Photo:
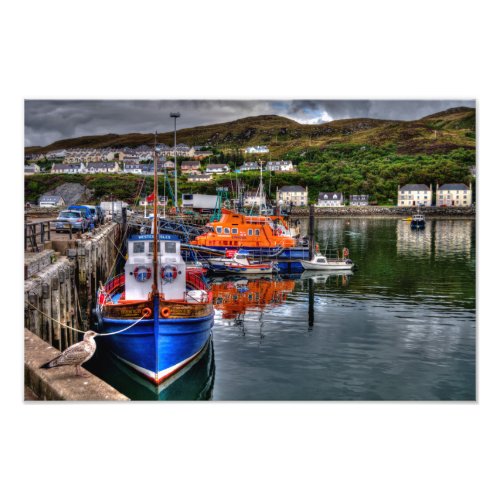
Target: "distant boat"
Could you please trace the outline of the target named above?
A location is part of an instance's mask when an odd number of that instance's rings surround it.
[[[425,217],[420,214],[416,214],[412,216],[411,221],[411,228],[414,229],[424,229],[425,227]]]
[[[312,259],[308,261],[304,260],[300,261],[305,270],[350,270],[355,266],[352,260],[348,258],[348,250],[344,247],[344,258],[332,259],[328,259],[319,252],[315,253]]]
[[[211,269],[215,272],[226,272],[240,274],[268,274],[279,271],[277,265],[272,261],[264,261],[260,262],[256,261],[250,261],[249,259],[250,253],[246,250],[241,250],[237,252],[233,250],[226,251],[226,256],[221,258],[212,258],[208,259]]]

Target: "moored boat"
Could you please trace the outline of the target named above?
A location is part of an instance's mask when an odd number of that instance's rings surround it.
[[[416,229],[424,229],[425,227],[425,217],[421,214],[416,214],[412,216],[411,221],[411,228]]]
[[[202,249],[211,250],[247,250],[252,257],[269,258],[279,257],[281,259],[309,259],[309,248],[297,244],[297,234],[292,230],[281,216],[267,216],[261,215],[251,216],[239,213],[223,208],[220,220],[206,224],[207,231],[190,242],[200,254],[204,254]]]
[[[276,263],[272,261],[261,261],[249,260],[249,252],[246,250],[241,250],[237,252],[233,250],[228,250],[225,257],[217,258],[209,258],[208,261],[213,272],[226,272],[240,274],[268,274],[279,271]]]
[[[348,258],[349,253],[345,248],[343,254],[345,258],[329,259],[327,258],[317,251],[316,252],[312,259],[308,261],[304,260],[300,261],[302,265],[305,270],[339,270],[337,271],[346,270],[350,270],[355,266],[352,260]]]
[[[174,235],[158,235],[157,216],[157,156],[155,150],[155,196],[153,234],[131,235],[127,243],[127,259],[123,273],[106,282],[98,291],[96,312],[100,334],[109,334],[102,338],[113,354],[157,385],[163,382],[198,357],[210,339],[214,315],[211,293],[199,268],[188,268],[181,255],[181,241]]]

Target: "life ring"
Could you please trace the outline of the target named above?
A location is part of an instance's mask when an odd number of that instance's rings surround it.
[[[134,269],[133,274],[135,279],[140,282],[144,282],[150,279],[152,274],[151,268],[144,266],[139,266]]]
[[[161,310],[161,316],[165,318],[168,318],[170,315],[171,311],[169,307],[163,307]]]
[[[161,269],[161,279],[166,283],[170,283],[174,281],[177,277],[178,273],[177,268],[176,266],[166,265]]]
[[[147,318],[151,317],[152,313],[152,312],[151,308],[147,307],[144,307],[142,311],[142,315],[146,318]]]

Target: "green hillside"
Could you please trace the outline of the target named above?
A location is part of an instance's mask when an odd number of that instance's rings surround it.
[[[182,130],[178,131],[178,142],[210,146],[216,155],[209,160],[218,163],[226,162],[235,167],[245,160],[291,160],[299,168],[296,173],[265,173],[266,187],[273,194],[277,188],[287,184],[298,184],[309,187],[310,201],[316,201],[318,191],[342,191],[344,195],[365,193],[370,195],[371,200],[380,204],[395,202],[397,186],[407,183],[421,183],[432,184],[450,182],[474,182],[468,167],[475,165],[475,110],[470,108],[454,108],[413,121],[396,121],[365,119],[339,120],[319,125],[303,125],[289,119],[277,116],[250,117],[232,122]],[[141,177],[125,175],[45,175],[26,177],[26,198],[32,200],[44,192],[64,182],[81,182],[94,191],[96,198],[112,194],[116,197],[132,202],[140,191]],[[60,141],[44,148],[27,148],[27,152],[40,152],[61,148],[88,146],[131,146],[153,142],[153,134],[138,134],[84,137]],[[218,177],[212,183],[194,184],[181,177],[179,186],[180,192],[214,192],[217,185],[225,185],[234,189],[237,175],[233,174]],[[263,155],[243,155],[240,148],[258,144],[270,146],[270,153]],[[258,185],[258,173],[237,174],[250,190]],[[171,145],[174,138],[170,134],[159,134],[158,141]],[[152,179],[147,179],[144,190],[149,188]]]

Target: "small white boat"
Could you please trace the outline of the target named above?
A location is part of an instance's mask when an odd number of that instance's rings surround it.
[[[249,253],[245,250],[241,250],[237,252],[229,250],[226,253],[226,257],[218,258],[210,258],[208,261],[213,272],[228,272],[242,274],[269,274],[275,272],[278,270],[275,262],[271,261],[262,262],[258,261],[249,261]]]
[[[320,253],[316,253],[310,261],[302,260],[300,261],[305,270],[350,270],[355,266],[351,259],[347,258],[340,259],[328,259]]]

